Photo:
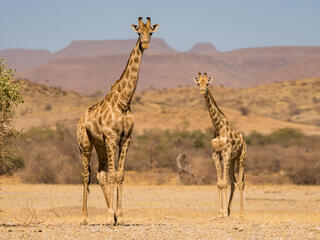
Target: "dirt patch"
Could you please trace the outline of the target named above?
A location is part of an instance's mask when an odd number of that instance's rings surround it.
[[[317,199],[320,199],[320,187],[306,187],[289,185],[285,186],[276,185],[270,186],[247,186],[245,190],[245,214],[244,219],[239,219],[239,199],[236,191],[231,217],[227,219],[218,218],[218,204],[216,186],[124,186],[124,224],[117,226],[109,226],[104,224],[106,219],[106,205],[99,185],[92,185],[88,200],[89,226],[80,226],[82,198],[82,185],[26,185],[22,184],[10,185],[1,185],[0,214],[0,239],[282,239],[320,239],[320,207]],[[32,214],[33,209],[36,215],[33,222],[27,223],[23,221]]]

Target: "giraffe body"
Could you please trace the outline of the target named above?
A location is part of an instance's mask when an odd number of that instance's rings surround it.
[[[225,217],[230,215],[231,206],[236,182],[238,186],[240,195],[240,214],[242,217],[243,209],[243,200],[244,178],[244,173],[246,149],[246,144],[242,134],[234,130],[231,126],[223,112],[220,110],[208,88],[212,78],[208,78],[206,73],[202,76],[200,72],[198,78],[194,79],[200,88],[200,92],[204,96],[211,119],[217,135],[211,140],[212,148],[212,157],[215,163],[217,174],[217,184],[219,195],[219,210],[222,217]],[[227,206],[227,188],[230,183],[230,194]],[[236,163],[239,169],[237,180],[235,176],[235,169]]]
[[[87,225],[87,219],[88,215],[87,208],[87,201],[88,187],[90,183],[90,158],[93,146],[98,154],[99,166],[97,176],[108,206],[107,215],[107,224],[113,224],[120,223],[122,215],[122,187],[124,179],[124,165],[127,151],[131,140],[131,136],[134,125],[134,118],[130,110],[130,104],[137,85],[139,71],[144,49],[148,49],[151,34],[158,29],[158,25],[151,26],[151,20],[147,17],[147,23],[143,23],[141,16],[139,19],[139,26],[132,25],[133,30],[139,34],[139,38],[130,56],[125,69],[119,80],[114,83],[110,91],[104,99],[88,108],[86,112],[81,117],[77,129],[77,138],[80,151],[83,169],[82,170],[83,192],[83,216],[82,223]],[[114,189],[115,185],[117,189],[117,204],[115,212],[114,210]],[[119,149],[118,164],[117,169],[115,165],[115,156],[117,149]]]

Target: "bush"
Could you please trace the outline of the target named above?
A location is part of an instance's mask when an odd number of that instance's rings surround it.
[[[306,136],[299,130],[287,128],[283,128],[275,131],[267,135],[263,135],[254,131],[246,137],[246,142],[249,144],[247,158],[247,170],[255,174],[265,173],[267,174],[278,173],[282,170],[291,182],[298,184],[320,184],[320,175],[316,173],[320,170],[319,158],[320,154],[320,136]]]
[[[24,159],[25,165],[24,169],[19,173],[23,181],[31,183],[81,183],[81,162],[79,157],[79,153],[76,141],[75,131],[73,131],[58,124],[56,128],[42,127],[34,127],[24,134],[23,135],[23,146],[21,152]]]
[[[53,110],[52,109],[52,105],[50,104],[46,104],[45,109],[47,111]]]
[[[247,107],[243,106],[242,105],[239,109],[242,115],[245,116],[249,115],[250,111]]]
[[[319,166],[315,167],[305,166],[300,168],[294,169],[290,169],[290,171],[288,171],[288,176],[291,181],[295,184],[302,185],[320,185],[320,178],[319,174],[320,168]]]
[[[251,132],[248,136],[245,137],[246,142],[250,145],[257,145],[278,144],[283,146],[300,145],[308,145],[312,143],[317,137],[309,137],[304,135],[300,130],[289,128],[284,128],[273,131],[271,134],[267,135],[262,135],[262,134],[255,131]]]
[[[192,131],[176,130],[172,131],[166,130],[154,129],[152,130],[148,130],[134,138],[129,151],[129,157],[130,161],[127,161],[126,169],[131,170],[139,170],[137,171],[149,170],[155,168],[170,168],[176,171],[175,164],[175,159],[177,155],[189,149],[208,147],[209,140],[208,136],[200,131]]]
[[[280,171],[281,169],[281,163],[283,155],[282,151],[283,151],[282,147],[278,145],[274,145],[264,146],[254,145],[256,146],[249,146],[247,150],[246,167],[248,172],[250,172],[254,174],[264,173],[265,174],[276,173]]]
[[[12,170],[17,168],[23,165],[20,160],[19,156],[14,153],[14,143],[13,139],[18,133],[14,129],[12,125],[12,113],[13,107],[23,102],[22,98],[19,91],[19,84],[13,81],[14,75],[14,70],[9,67],[4,60],[5,59],[0,59],[0,174],[8,173]]]
[[[96,90],[96,91],[89,95],[89,97],[98,98],[102,97],[104,94],[101,90]]]

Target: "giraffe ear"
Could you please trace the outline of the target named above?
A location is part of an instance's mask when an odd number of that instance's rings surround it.
[[[138,29],[137,25],[132,24],[131,26],[134,32],[138,32]]]
[[[195,76],[194,81],[197,85],[198,84],[198,80]]]
[[[208,79],[208,83],[209,85],[212,81],[212,77],[209,77]]]
[[[152,26],[152,31],[153,33],[157,31],[159,27],[159,24],[156,24]]]

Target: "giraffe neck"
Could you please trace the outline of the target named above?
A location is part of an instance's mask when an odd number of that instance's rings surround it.
[[[226,118],[224,114],[220,109],[216,103],[209,89],[208,88],[204,96],[205,98],[209,113],[213,124],[217,132],[226,124]]]
[[[137,85],[140,67],[143,54],[143,50],[140,46],[140,39],[138,39],[137,43],[132,51],[127,63],[126,67],[121,76],[119,80],[112,86],[111,90],[113,90],[117,92],[118,93],[117,100],[118,105],[124,110],[125,110],[129,109],[131,101],[135,91]]]

